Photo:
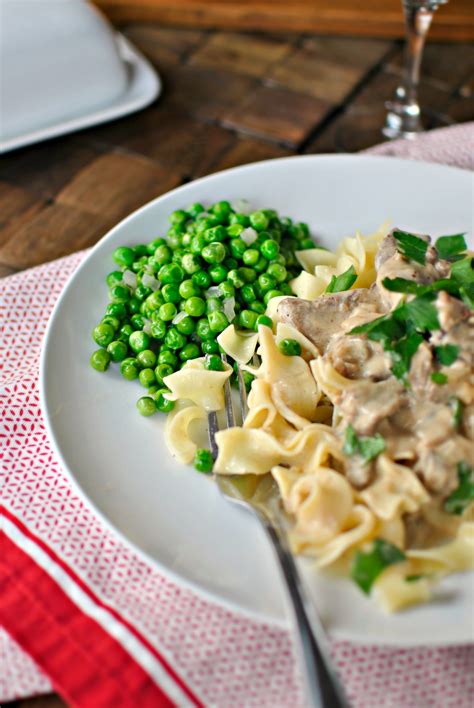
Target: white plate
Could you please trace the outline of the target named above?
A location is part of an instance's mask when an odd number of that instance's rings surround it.
[[[117,32],[116,39],[119,55],[124,63],[128,76],[126,91],[106,107],[85,114],[25,133],[19,134],[0,143],[0,154],[31,144],[53,138],[125,116],[146,107],[160,95],[162,88],[161,80],[153,67],[133,45],[122,35]]]
[[[472,226],[472,174],[456,169],[389,158],[361,156],[309,156],[274,160],[237,168],[195,181],[158,198],[124,220],[97,244],[65,288],[50,320],[41,361],[41,400],[48,430],[66,471],[101,517],[165,573],[231,608],[235,608],[272,623],[286,624],[284,600],[277,570],[264,534],[250,515],[222,500],[212,480],[174,462],[163,444],[163,418],[144,419],[136,413],[135,403],[140,394],[140,386],[123,381],[115,367],[104,375],[92,371],[87,360],[94,348],[90,331],[103,315],[107,300],[106,274],[113,269],[111,254],[117,245],[147,242],[167,231],[167,214],[198,200],[206,204],[222,199],[247,198],[256,208],[275,207],[282,214],[306,221],[322,244],[331,248],[357,228],[369,234],[387,218],[403,229],[440,234],[470,230]],[[453,575],[441,584],[437,601],[387,617],[347,579],[334,580],[315,573],[308,563],[302,563],[313,597],[332,636],[369,643],[406,645],[468,642],[472,637],[471,599],[473,574]]]

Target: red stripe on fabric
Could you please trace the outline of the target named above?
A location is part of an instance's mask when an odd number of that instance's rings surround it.
[[[174,705],[138,663],[95,621],[82,612],[48,574],[4,533],[0,532],[2,553],[0,557],[1,585],[0,617],[4,627],[23,649],[27,651],[50,679],[56,690],[72,705],[87,708],[133,707],[142,706],[161,708],[169,708]]]
[[[145,637],[127,620],[121,616],[119,612],[102,601],[80,577],[76,574],[74,570],[67,565],[62,558],[57,555],[54,550],[47,546],[42,539],[38,537],[4,506],[0,504],[0,512],[4,513],[7,518],[20,529],[23,534],[32,540],[69,575],[80,588],[99,606],[107,610],[110,614],[127,628],[154,656],[181,689],[198,708],[203,708],[203,704],[186,684],[169,663]]]

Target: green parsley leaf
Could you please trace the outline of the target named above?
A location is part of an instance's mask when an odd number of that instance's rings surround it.
[[[397,242],[399,252],[408,259],[424,265],[426,260],[426,253],[428,246],[428,242],[419,237],[404,231],[397,230],[392,233]]]
[[[357,274],[352,264],[346,271],[338,276],[333,275],[330,282],[327,287],[325,291],[327,293],[335,293],[345,291],[350,289],[357,279]]]
[[[439,385],[443,385],[447,383],[448,379],[447,375],[441,372],[433,372],[431,375],[431,380],[435,383]]]
[[[384,569],[390,565],[404,561],[406,556],[399,548],[388,542],[382,539],[375,539],[371,550],[365,553],[357,550],[351,566],[351,577],[364,593],[369,594],[374,582]]]
[[[470,256],[451,264],[451,278],[453,279],[461,286],[469,288],[474,284],[474,257]]]
[[[440,237],[436,240],[435,245],[437,251],[440,258],[450,260],[453,256],[457,257],[461,253],[467,249],[467,245],[463,233],[450,235]]]
[[[367,334],[368,338],[377,341],[392,341],[400,338],[405,334],[405,330],[402,324],[395,318],[395,313],[402,308],[398,308],[391,313],[375,319],[370,322],[360,325],[352,329],[348,334]]]
[[[470,285],[472,286],[466,287],[461,286],[459,289],[460,296],[466,305],[472,309],[474,309],[474,285]]]
[[[456,397],[452,397],[449,402],[449,404],[453,410],[453,424],[455,429],[459,431],[462,421],[464,406],[461,400]]]
[[[388,290],[394,292],[406,293],[418,295],[419,294],[424,294],[428,291],[426,287],[415,282],[404,278],[397,277],[392,279],[388,278],[384,278],[382,282],[383,286]]]
[[[409,302],[405,302],[403,306],[405,318],[414,328],[420,331],[429,332],[440,328],[437,310],[433,303],[434,295],[427,294],[415,298]]]
[[[346,455],[351,456],[358,453],[363,459],[364,463],[367,463],[376,458],[385,448],[385,440],[379,433],[372,437],[365,437],[357,435],[352,425],[350,424],[346,427],[343,451]]]
[[[474,498],[474,468],[470,467],[465,461],[458,464],[458,475],[459,485],[444,502],[444,508],[447,512],[452,514],[461,515],[465,509]]]
[[[411,361],[419,346],[424,341],[422,336],[416,332],[412,332],[396,342],[390,350],[393,362],[392,367],[392,371],[397,379],[404,380],[410,369]]]
[[[457,345],[449,344],[444,345],[436,346],[434,348],[436,358],[441,365],[449,366],[455,362],[458,356],[459,352],[459,348]]]

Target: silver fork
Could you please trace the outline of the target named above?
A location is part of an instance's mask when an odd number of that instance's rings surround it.
[[[265,530],[280,564],[281,574],[284,580],[291,610],[294,629],[294,636],[305,681],[306,693],[308,705],[315,708],[342,708],[349,705],[331,660],[326,633],[313,605],[307,595],[288,545],[277,487],[271,475],[258,476],[253,474],[245,475],[216,475],[216,481],[223,496],[229,501],[244,507],[256,516]],[[215,436],[219,429],[216,412],[209,412],[208,417],[209,441],[212,454],[215,461],[218,452]],[[228,428],[236,425],[231,396],[230,382],[228,378],[224,387],[226,420]],[[241,368],[238,368],[239,399],[243,420],[247,413],[246,390]],[[226,355],[222,354],[222,359],[226,363]]]

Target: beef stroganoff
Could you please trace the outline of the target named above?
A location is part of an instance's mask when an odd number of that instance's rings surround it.
[[[343,239],[335,254],[317,247],[296,254],[304,270],[290,283],[294,296],[274,297],[267,305],[274,327],[259,325],[257,334],[241,333],[231,323],[217,338],[222,349],[254,377],[248,399],[248,413],[242,425],[217,433],[219,453],[214,465],[215,474],[273,474],[289,521],[289,538],[294,551],[314,558],[318,567],[336,567],[347,572],[364,592],[370,593],[390,612],[431,598],[437,578],[474,567],[474,433],[474,288],[473,261],[461,234],[432,239],[395,229],[388,234],[385,225],[376,234]],[[166,420],[166,445],[181,462],[190,463],[196,450],[194,427],[205,424],[206,412],[224,408],[223,385],[233,371],[226,363],[219,372],[207,369],[203,357],[194,359],[163,380],[176,404]],[[260,358],[258,367],[251,363],[255,350]]]

